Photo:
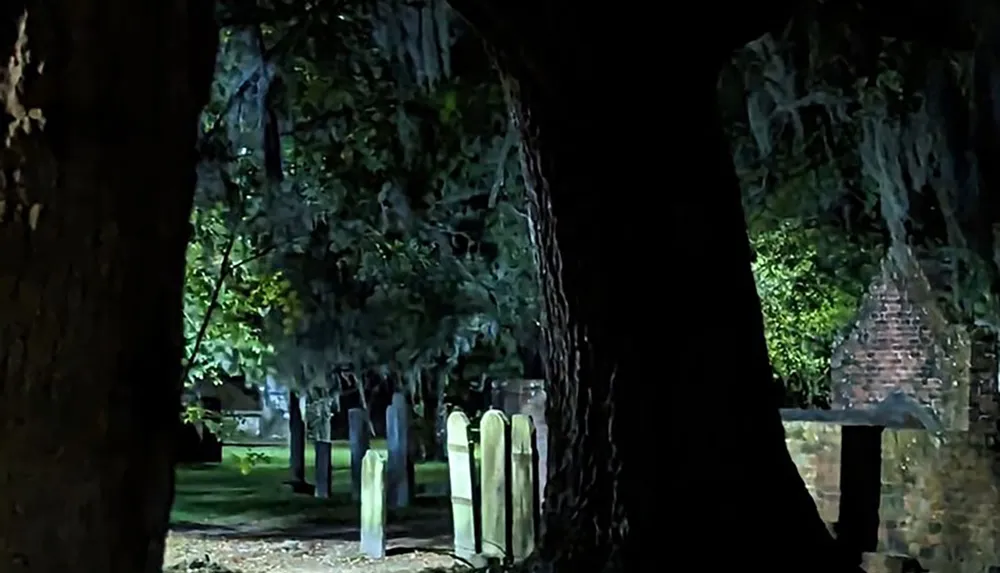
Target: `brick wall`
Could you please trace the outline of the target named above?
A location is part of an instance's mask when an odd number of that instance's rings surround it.
[[[881,271],[873,280],[863,300],[852,331],[833,353],[831,364],[831,404],[834,409],[861,408],[883,401],[892,391],[901,391],[930,408],[949,430],[968,430],[970,397],[969,368],[969,342],[962,329],[951,326],[937,307],[929,283],[909,249],[898,247],[890,250],[883,262]]]
[[[973,435],[967,432],[948,432],[938,436],[927,431],[886,428],[882,434],[882,456],[878,551],[881,557],[888,555],[907,555],[917,558],[929,570],[953,573],[982,573],[1000,563],[1000,480],[991,470],[995,455],[973,441]],[[789,452],[818,507],[821,516],[829,525],[839,519],[842,425],[825,422],[784,421]],[[867,568],[871,573],[881,569]]]
[[[971,333],[970,396],[970,407],[969,411],[970,425],[969,430],[975,440],[979,440],[981,445],[996,451],[1000,451],[997,422],[1000,417],[1000,397],[997,390],[998,383],[997,336],[987,328],[976,328]],[[1000,476],[1000,460],[996,460],[994,470]]]

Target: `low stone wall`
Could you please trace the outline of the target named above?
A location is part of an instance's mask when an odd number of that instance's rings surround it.
[[[997,537],[1000,530],[1000,499],[997,479],[992,470],[993,454],[973,444],[968,433],[949,433],[937,435],[916,430],[886,430],[883,434],[882,492],[880,508],[880,551],[909,554],[921,559],[921,563],[950,571],[984,572],[990,566],[999,564]]]
[[[827,423],[815,422],[785,422],[786,442],[791,456],[816,503],[821,517],[830,527],[837,521],[839,510],[840,484],[841,426]]]
[[[912,555],[933,572],[984,573],[992,566],[1000,564],[1000,482],[992,470],[995,455],[981,446],[982,441],[965,432],[934,434],[926,431],[907,429],[885,429],[882,434],[882,453],[879,546],[879,553]],[[839,511],[840,489],[841,425],[821,422],[785,421],[786,439],[790,453],[815,500],[821,516],[830,524],[836,522]]]

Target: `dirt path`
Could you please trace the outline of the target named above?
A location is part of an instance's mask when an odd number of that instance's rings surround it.
[[[427,569],[451,567],[461,564],[447,554],[451,545],[451,535],[440,521],[418,522],[388,528],[388,557],[375,561],[360,554],[358,528],[302,527],[284,530],[262,529],[247,526],[231,528],[209,527],[181,527],[167,537],[166,565],[187,564],[191,573],[211,573],[208,561],[245,573],[417,573]]]

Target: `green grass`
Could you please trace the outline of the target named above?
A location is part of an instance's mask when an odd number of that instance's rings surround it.
[[[228,446],[223,449],[223,463],[178,467],[176,492],[171,517],[172,524],[198,524],[208,526],[254,525],[263,528],[293,527],[314,524],[325,526],[354,525],[358,522],[359,508],[350,496],[350,454],[346,441],[334,442],[333,457],[333,496],[328,499],[318,499],[308,495],[294,493],[283,482],[289,478],[288,449],[283,447],[250,447]],[[441,461],[416,465],[417,493],[428,486],[440,488],[448,479],[447,465]],[[393,514],[394,518],[401,519],[433,510],[437,513],[447,500],[419,500],[412,508]],[[237,458],[256,451],[269,457],[266,461],[257,463],[246,476],[242,472]],[[308,446],[306,460],[306,477],[311,482],[314,475],[314,457],[312,447]],[[374,441],[371,448],[385,452],[384,441]]]

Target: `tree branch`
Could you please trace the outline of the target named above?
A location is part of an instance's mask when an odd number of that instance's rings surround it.
[[[261,44],[260,61],[240,82],[238,87],[230,96],[210,127],[202,135],[203,139],[216,135],[224,123],[223,118],[230,112],[239,100],[258,80],[268,64],[278,57],[285,54],[304,34],[308,27],[309,21],[304,21],[287,33],[274,45],[269,49],[265,51]],[[260,34],[260,28],[258,24],[255,33]]]
[[[359,399],[362,409],[364,409],[368,415],[366,416],[368,429],[371,437],[376,437],[376,434],[373,422],[371,419],[371,411],[368,404],[369,400],[366,396],[363,382],[352,372],[338,374],[344,380],[349,380],[354,386],[359,395]]]
[[[185,363],[181,379],[182,383],[186,382],[200,350],[213,314],[218,305],[218,300],[224,283],[232,269],[230,262],[233,249],[237,239],[237,234],[234,230],[231,235],[224,251],[223,258],[220,266],[219,277],[213,289],[210,300],[195,340],[192,350]]]
[[[275,250],[276,246],[272,244],[266,247],[259,249],[253,254],[231,265],[229,270],[231,271],[241,267],[246,264],[259,259],[265,256]]]

